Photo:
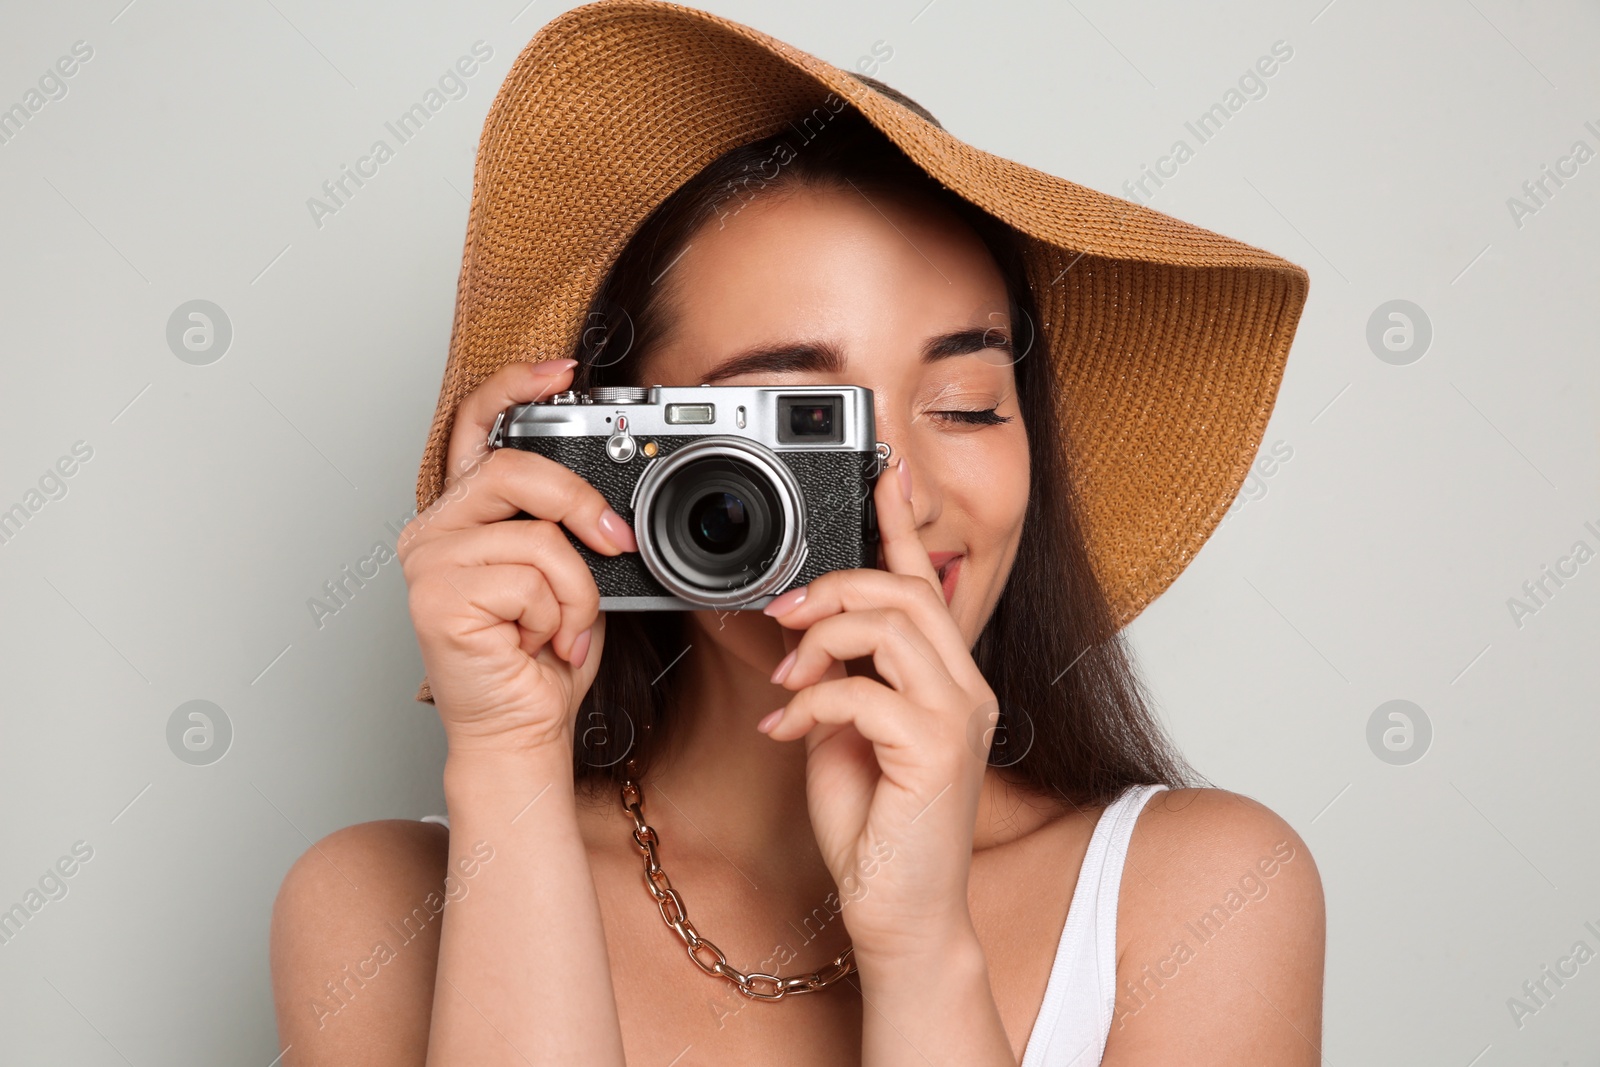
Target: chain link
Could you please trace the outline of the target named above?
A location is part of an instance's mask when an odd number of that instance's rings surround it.
[[[644,881],[666,924],[683,941],[689,958],[704,974],[728,980],[744,995],[752,999],[775,1001],[787,996],[815,992],[835,983],[854,971],[853,946],[846,948],[827,966],[816,972],[786,978],[758,972],[744,973],[733,967],[716,944],[700,935],[688,917],[686,906],[660,865],[657,849],[660,840],[655,830],[646,823],[642,813],[643,795],[634,778],[637,768],[635,761],[630,758],[626,764],[627,774],[620,789],[623,807],[634,819],[633,839],[645,862]]]

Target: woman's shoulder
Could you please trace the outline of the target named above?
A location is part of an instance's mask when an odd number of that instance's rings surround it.
[[[1201,914],[1220,901],[1231,914],[1272,895],[1292,898],[1296,907],[1322,909],[1321,878],[1308,847],[1289,822],[1265,805],[1248,796],[1218,788],[1181,788],[1155,791],[1146,799],[1130,839],[1123,881],[1121,910],[1152,913]]]
[[[1261,989],[1320,991],[1325,935],[1325,905],[1320,874],[1305,841],[1284,818],[1252,797],[1213,787],[1159,790],[1146,799],[1129,842],[1118,904],[1118,1014],[1136,1014],[1155,999],[1168,1005],[1160,1014],[1185,1014],[1183,1001],[1217,994],[1217,983],[1250,974]],[[1200,982],[1171,982],[1179,973],[1204,973]]]
[[[386,819],[351,825],[330,833],[306,849],[285,874],[274,904],[271,936],[275,967],[281,955],[312,945],[327,948],[330,935],[336,940],[348,937],[363,945],[375,918],[394,919],[409,913],[413,906],[444,886],[448,853],[448,831],[440,825],[405,819]]]
[[[310,1045],[380,1040],[397,1048],[423,1048],[437,951],[448,855],[448,832],[440,825],[399,818],[355,824],[332,832],[307,848],[284,875],[272,912],[269,953],[280,1033],[287,1042]],[[336,1038],[323,1035],[335,1015],[339,1020]],[[381,983],[372,981],[380,974],[391,975]],[[391,1020],[411,1020],[396,1027]]]
[[[1249,877],[1294,890],[1303,895],[1314,891],[1320,908],[1320,877],[1307,845],[1289,823],[1270,808],[1249,796],[1218,788],[1172,788],[1152,790],[1145,786],[1131,787],[1105,805],[1086,806],[1061,800],[1060,795],[1028,793],[1040,813],[1032,832],[1020,835],[1018,839],[1050,848],[1061,847],[1079,858],[1099,821],[1111,805],[1124,806],[1135,788],[1148,791],[1129,836],[1124,838],[1127,847],[1119,910],[1122,914],[1158,905],[1185,906],[1202,901],[1209,886],[1236,887]],[[1250,880],[1241,892],[1263,894]]]
[[[1216,847],[1231,844],[1255,844],[1266,838],[1286,840],[1297,848],[1301,847],[1299,836],[1289,823],[1270,808],[1250,796],[1224,789],[1187,787],[1163,789],[1152,793],[1142,809],[1136,837],[1143,837],[1146,850],[1179,853],[1209,853]]]
[[[1203,877],[1236,882],[1247,873],[1274,881],[1294,869],[1291,879],[1321,885],[1306,842],[1282,816],[1254,798],[1224,789],[1163,789],[1151,794],[1142,808],[1127,853],[1148,873],[1161,872],[1188,882]]]
[[[353,889],[363,883],[353,875],[361,874],[373,893],[396,892],[414,883],[442,881],[448,854],[448,832],[438,824],[407,819],[386,819],[355,824],[333,831],[308,847],[288,870],[280,888],[277,908],[293,908],[303,897],[310,896],[324,904],[326,890]]]

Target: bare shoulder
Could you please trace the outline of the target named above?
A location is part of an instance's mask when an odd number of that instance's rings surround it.
[[[307,849],[286,873],[274,904],[270,937],[270,957],[280,1043],[293,1049],[283,1058],[284,1067],[316,1067],[323,1064],[420,1064],[424,1062],[442,913],[445,901],[449,833],[441,826],[407,820],[383,820],[353,825],[331,833]]]
[[[1301,943],[1321,939],[1324,905],[1320,874],[1305,842],[1287,821],[1257,800],[1228,790],[1188,788],[1157,792],[1144,805],[1130,842],[1119,907],[1119,934],[1124,950],[1173,932],[1172,920],[1181,919],[1205,932],[1248,914],[1252,928],[1270,927],[1273,935],[1295,935]]]
[[[1147,800],[1130,841],[1119,902],[1116,1016],[1104,1064],[1137,1063],[1184,1049],[1191,1058],[1197,1043],[1214,1059],[1184,1060],[1191,1063],[1271,1062],[1316,1064],[1319,1060],[1326,907],[1320,873],[1305,842],[1286,820],[1253,798],[1221,789],[1189,789],[1159,791]]]
[[[1164,872],[1192,886],[1196,879],[1216,878],[1237,883],[1243,875],[1252,873],[1273,883],[1274,887],[1296,887],[1301,890],[1320,889],[1320,877],[1302,838],[1286,820],[1255,799],[1228,790],[1204,788],[1162,790],[1149,798],[1142,810],[1129,848],[1129,857],[1158,882]],[[1184,888],[1174,885],[1170,889],[1181,894]]]

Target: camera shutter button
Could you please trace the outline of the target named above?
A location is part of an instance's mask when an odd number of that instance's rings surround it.
[[[620,464],[629,462],[637,452],[637,441],[627,432],[628,416],[619,413],[615,418],[614,431],[607,441],[606,446],[608,456],[613,461]]]

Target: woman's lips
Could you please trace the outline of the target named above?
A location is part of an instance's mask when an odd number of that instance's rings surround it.
[[[960,566],[966,557],[962,553],[950,551],[940,551],[929,554],[930,563],[938,573],[944,598],[947,604],[951,603],[959,577]],[[876,563],[878,569],[886,569],[881,544],[878,549]]]
[[[958,556],[946,564],[942,572],[941,582],[944,598],[948,606],[951,603],[958,579],[960,570],[964,557]]]
[[[939,573],[942,590],[947,605],[951,602],[958,578],[959,568],[964,557],[961,553],[950,551],[930,552],[930,562]]]

